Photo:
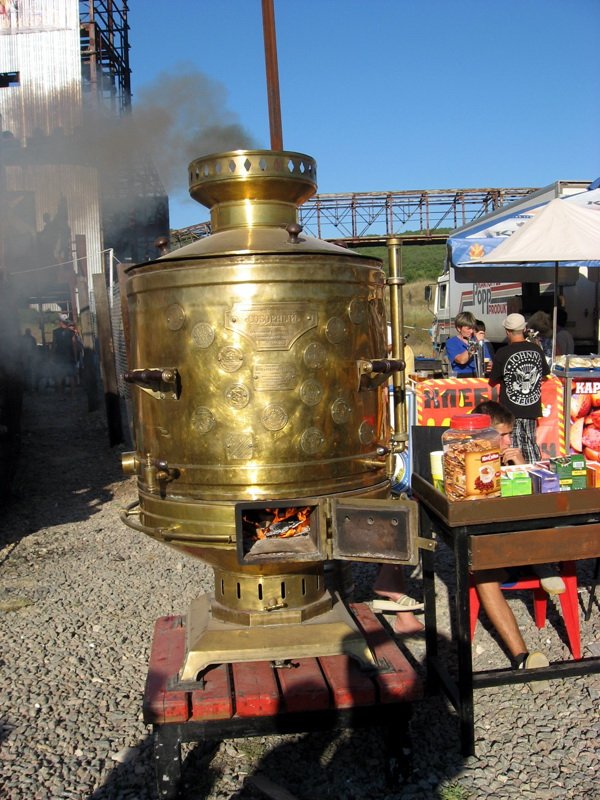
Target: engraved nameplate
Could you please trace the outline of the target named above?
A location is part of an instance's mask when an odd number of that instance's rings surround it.
[[[253,378],[256,391],[280,391],[284,390],[288,391],[294,388],[297,382],[296,375],[296,371],[293,365],[289,364],[255,363],[253,370]]]
[[[253,457],[254,449],[254,439],[252,433],[229,433],[225,439],[225,448],[226,456],[229,461],[234,460],[248,460]]]
[[[304,333],[317,325],[317,314],[308,303],[284,303],[250,304],[235,304],[231,310],[225,314],[225,328],[241,333],[253,342],[257,350],[287,350]]]

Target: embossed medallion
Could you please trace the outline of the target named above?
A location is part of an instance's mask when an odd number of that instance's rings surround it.
[[[336,424],[342,424],[348,421],[350,418],[352,410],[348,402],[341,398],[337,398],[331,406],[331,414],[332,418]]]
[[[217,359],[221,368],[227,372],[235,372],[242,366],[243,360],[243,353],[237,348],[230,346],[228,346],[223,348],[219,351]]]
[[[236,384],[229,386],[225,393],[226,400],[229,406],[236,409],[241,409],[247,406],[250,398],[250,393],[247,387],[242,384]]]
[[[300,396],[302,401],[309,406],[314,406],[318,404],[322,398],[323,394],[323,388],[315,379],[308,379],[302,383],[300,390]]]
[[[347,334],[345,323],[340,317],[331,317],[328,321],[326,327],[326,335],[328,340],[333,344],[339,343],[345,339]]]
[[[216,421],[211,411],[207,407],[199,406],[192,411],[191,426],[196,433],[204,434],[209,432],[216,426]]]
[[[262,413],[262,423],[268,430],[275,431],[280,430],[285,427],[288,421],[288,416],[284,408],[278,405],[273,404],[266,407],[265,408]]]
[[[325,438],[322,432],[317,428],[312,427],[305,430],[302,434],[300,442],[302,450],[309,455],[318,453],[325,447]]]
[[[215,336],[215,332],[213,328],[209,323],[201,322],[193,326],[191,333],[192,343],[194,347],[205,349],[209,347],[213,343]]]
[[[176,331],[181,329],[184,323],[185,317],[185,313],[182,307],[178,304],[173,304],[166,309],[166,316],[167,326],[169,330]]]
[[[322,367],[326,360],[327,352],[324,346],[318,342],[313,342],[308,345],[304,351],[303,357],[305,365],[312,369],[316,369]]]
[[[373,425],[367,421],[363,421],[359,428],[359,439],[361,443],[366,444],[370,444],[374,441],[375,437],[375,431]]]
[[[366,317],[366,302],[360,298],[354,298],[350,303],[348,309],[348,314],[352,323],[356,324],[360,324],[364,322]]]

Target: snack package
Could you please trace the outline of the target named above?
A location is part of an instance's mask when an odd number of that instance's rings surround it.
[[[560,484],[560,491],[576,490],[587,488],[587,471],[585,457],[579,454],[563,456],[549,459],[548,464],[548,469],[558,475]]]
[[[489,415],[482,414],[456,415],[451,418],[451,427],[442,434],[443,457],[442,461],[445,493],[450,501],[473,500],[496,497],[500,496],[500,436],[492,426]]]
[[[532,480],[530,474],[524,466],[509,466],[507,467],[502,467],[500,483],[501,487],[501,496],[504,497],[528,495],[532,494]]]
[[[527,468],[528,470],[532,484],[532,490],[534,494],[544,493],[559,492],[561,488],[559,476],[555,473],[537,464]]]

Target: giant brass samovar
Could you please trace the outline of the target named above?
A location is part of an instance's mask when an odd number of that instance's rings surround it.
[[[212,235],[153,261],[128,268],[126,282],[129,334],[129,371],[125,378],[133,387],[135,452],[124,455],[125,470],[138,476],[139,503],[123,514],[127,524],[214,566],[215,594],[194,601],[187,619],[187,652],[180,679],[193,679],[207,664],[260,658],[277,659],[348,652],[368,661],[368,648],[344,604],[324,586],[324,563],[331,558],[414,561],[415,504],[389,498],[390,433],[386,386],[390,373],[402,367],[400,361],[386,358],[385,276],[380,261],[301,234],[296,207],[316,191],[316,165],[312,158],[295,152],[234,151],[198,159],[189,166],[190,194],[211,209]],[[271,518],[298,509],[308,518],[301,536],[256,538]]]

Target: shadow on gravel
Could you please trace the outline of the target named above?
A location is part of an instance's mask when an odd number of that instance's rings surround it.
[[[76,387],[73,394],[64,397],[52,390],[24,393],[20,456],[9,496],[5,499],[0,527],[0,546],[18,541],[23,537],[43,528],[81,521],[90,517],[113,497],[113,484],[123,479],[118,451],[110,448],[104,415],[101,411],[88,412],[88,401],[83,387]]]
[[[427,696],[419,700],[394,705],[386,721],[382,724],[383,705],[372,706],[370,719],[365,723],[364,708],[352,710],[341,729],[282,734],[289,715],[284,715],[281,722],[272,717],[278,738],[264,735],[233,739],[196,742],[182,745],[182,768],[178,795],[179,800],[230,800],[257,800],[261,798],[280,800],[431,800],[460,796],[452,793],[452,787],[463,766],[463,758],[460,753],[457,718],[440,696]],[[115,768],[103,786],[91,796],[90,800],[139,800],[164,796],[153,792],[154,787],[167,787],[161,775],[155,774],[151,735]],[[319,727],[310,712],[298,712],[297,727]],[[310,699],[314,686],[307,684],[294,689]]]
[[[86,796],[86,800],[155,800],[161,796],[157,790],[154,756],[153,736],[150,734],[135,747],[122,755],[123,760],[114,767],[105,783],[90,795]],[[182,776],[178,798],[190,797],[197,798],[205,798],[217,783],[220,776],[219,770],[211,766],[211,762],[221,743],[217,741],[196,744],[192,746],[184,746],[187,750],[183,753]],[[192,795],[186,794],[184,787],[192,781],[194,787]]]
[[[411,736],[411,753],[404,747],[404,755],[412,764],[412,769],[391,774],[384,755],[387,745],[386,732],[377,726],[343,731],[312,732],[287,736],[285,741],[271,749],[268,741],[261,737],[226,741],[223,746],[233,745],[236,754],[220,754],[221,742],[215,740],[188,745],[184,754],[178,800],[204,800],[208,797],[237,800],[262,800],[269,798],[284,800],[423,800],[452,797],[452,786],[463,765],[458,743],[457,722],[441,697],[426,697],[412,705]],[[157,784],[153,760],[153,742],[151,734],[114,768],[104,785],[89,796],[89,800],[143,800],[160,797],[155,788]]]
[[[462,767],[456,718],[441,697],[433,696],[398,707],[398,725],[383,729],[375,724],[336,731],[289,734],[283,738],[253,737],[185,746],[180,789],[180,800],[199,800],[208,796],[216,798],[251,798],[276,797],[303,800],[431,800],[444,797],[443,787],[452,783]],[[43,528],[71,524],[91,518],[113,495],[116,482],[123,481],[117,449],[111,449],[103,411],[88,412],[85,391],[76,388],[73,397],[63,397],[51,391],[25,394],[22,427],[22,453],[9,504],[5,507],[0,530],[0,545],[10,543]],[[103,785],[88,800],[145,800],[157,796],[152,736],[148,736],[120,757]],[[401,732],[410,711],[410,741]],[[265,785],[278,794],[265,794]],[[422,673],[422,664],[413,663]]]
[[[390,775],[384,755],[386,732],[376,726],[366,729],[348,731],[344,734],[328,733],[310,733],[302,735],[292,742],[281,744],[262,758],[253,772],[245,779],[243,788],[231,796],[237,800],[256,800],[267,797],[289,800],[340,800],[410,800],[432,800],[445,797],[444,788],[452,785],[463,764],[458,745],[447,745],[457,740],[456,723],[440,698],[426,698],[414,703],[411,730],[412,753],[405,755],[412,763],[412,769]],[[182,800],[199,800],[203,796],[188,790],[181,795]]]
[[[236,800],[257,800],[267,798],[275,800],[367,800],[433,800],[459,796],[452,793],[452,788],[465,762],[460,749],[457,717],[442,696],[426,695],[419,700],[396,706],[397,725],[389,726],[374,724],[340,731],[306,733],[293,737],[263,755],[246,778],[241,789],[231,796]],[[194,792],[191,783],[181,796],[181,800],[199,800],[205,796]],[[424,664],[413,665],[424,675]]]

